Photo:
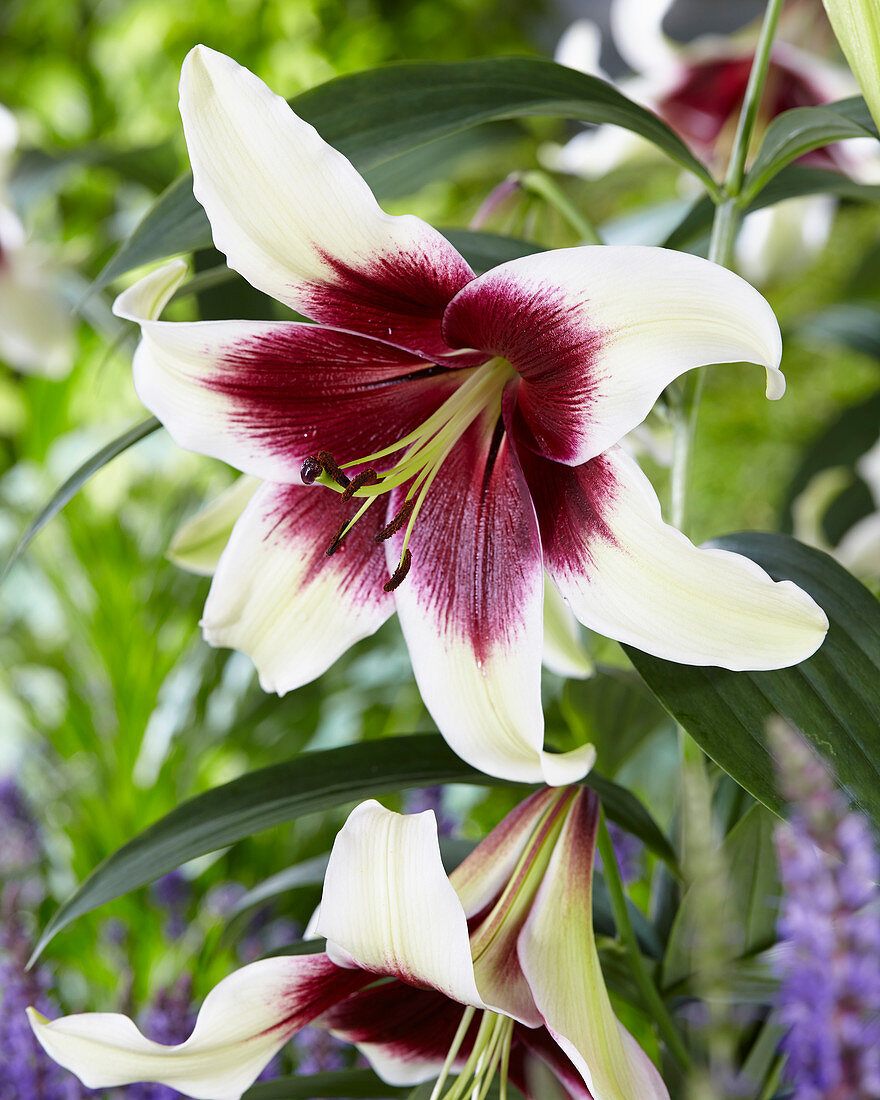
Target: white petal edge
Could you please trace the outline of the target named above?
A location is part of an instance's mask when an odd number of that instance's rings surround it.
[[[588,559],[564,573],[556,567],[550,571],[578,619],[593,630],[666,659],[692,665],[715,665],[735,671],[785,668],[810,657],[823,642],[829,624],[826,615],[810,596],[790,580],[774,582],[760,566],[744,556],[720,549],[695,547],[685,535],[662,520],[659,501],[651,484],[632,458],[617,447],[602,457],[612,465],[617,484],[614,499],[602,513],[618,544],[596,537],[589,541]]]
[[[394,613],[394,600],[382,591],[385,564],[369,538],[368,545],[376,557],[372,563],[355,560],[357,538],[366,537],[361,524],[348,538],[345,553],[324,560],[322,576],[310,575],[315,552],[320,557],[334,530],[332,519],[318,531],[307,527],[285,539],[272,537],[281,524],[276,519],[275,496],[280,488],[267,482],[255,493],[241,515],[220,558],[201,621],[205,640],[212,646],[234,648],[248,655],[256,666],[263,690],[282,695],[315,679],[356,642],[374,633]],[[318,486],[310,488],[280,487],[287,492],[329,494],[329,490]]]
[[[174,564],[192,573],[203,576],[212,576],[215,572],[223,551],[230,537],[235,524],[260,485],[259,479],[244,474],[225,490],[206,504],[194,515],[180,525],[174,535],[165,556]]]
[[[703,258],[669,249],[636,245],[561,248],[506,262],[478,277],[462,290],[448,307],[446,322],[453,337],[459,339],[481,315],[482,302],[501,295],[527,304],[538,318],[543,310],[567,330],[562,341],[578,343],[581,331],[596,348],[590,351],[589,386],[574,402],[563,386],[555,393],[546,374],[540,384],[546,391],[547,410],[556,402],[569,420],[578,412],[582,421],[571,443],[573,465],[601,454],[644,420],[665,386],[687,371],[708,364],[750,362],[766,368],[766,397],[776,400],[784,395],[785,381],[779,368],[782,350],[779,326],[771,308],[759,292],[738,275]],[[497,335],[499,346],[516,335],[510,322],[492,320],[488,338]],[[553,351],[534,348],[529,353],[552,362]],[[576,368],[571,352],[563,352],[571,360],[563,365],[570,372]],[[543,388],[533,402],[544,401]]]
[[[404,816],[387,810],[372,799],[355,808],[336,837],[326,872],[316,933],[327,937],[327,955],[344,966],[353,961],[362,968],[430,986],[466,1006],[485,1007],[476,986],[464,910],[444,870],[433,811]]]
[[[230,265],[255,287],[296,309],[308,310],[303,298],[310,288],[336,279],[330,259],[358,269],[384,256],[408,256],[429,268],[432,252],[454,258],[467,267],[449,243],[429,225],[414,215],[390,216],[380,209],[367,183],[345,157],[329,145],[259,78],[226,56],[200,44],[188,53],[181,72],[180,110],[194,175],[194,192],[210,219],[215,244],[227,257]]]
[[[206,996],[190,1038],[178,1046],[165,1046],[145,1038],[130,1018],[114,1013],[92,1013],[63,1017],[50,1022],[30,1008],[29,1017],[36,1038],[53,1060],[76,1074],[89,1089],[149,1081],[165,1084],[199,1100],[237,1100],[296,1029],[308,1020],[300,1018],[291,1025],[285,1022],[296,1014],[296,998],[311,982],[334,981],[334,970],[323,956],[289,956],[258,961],[229,975]]]

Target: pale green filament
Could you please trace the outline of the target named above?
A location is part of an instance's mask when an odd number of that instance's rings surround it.
[[[402,457],[387,469],[376,471],[376,481],[358,488],[350,495],[364,499],[364,503],[335,540],[339,544],[377,498],[411,481],[405,500],[416,500],[407,525],[401,552],[402,561],[417,517],[432,483],[455,445],[478,417],[497,402],[500,410],[500,396],[505,384],[514,374],[513,368],[505,360],[495,359],[475,369],[462,369],[461,373],[467,376],[445,402],[415,430],[382,450],[342,464],[340,469],[362,466],[404,450]],[[324,470],[315,481],[340,493],[346,491]]]
[[[443,1091],[453,1064],[457,1056],[473,1018],[475,1009],[466,1008],[439,1077],[432,1091],[430,1100],[484,1100],[500,1065],[500,1086],[502,1098],[506,1098],[510,1051],[514,1022],[510,1017],[490,1011],[483,1012],[473,1048],[464,1066],[447,1090]]]

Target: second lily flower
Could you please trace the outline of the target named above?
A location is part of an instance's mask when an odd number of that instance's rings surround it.
[[[116,312],[142,325],[134,376],[140,397],[181,444],[265,480],[241,515],[219,564],[202,620],[207,641],[250,654],[266,690],[286,692],[318,676],[344,651],[398,612],[423,700],[454,751],[479,769],[504,778],[560,784],[580,778],[593,762],[590,745],[563,756],[544,752],[540,686],[544,571],[548,573],[582,623],[601,633],[674,661],[763,670],[800,662],[821,644],[828,621],[808,595],[789,582],[775,583],[752,561],[720,550],[700,550],[664,521],[649,481],[616,442],[642,421],[663,388],[685,371],[708,363],[751,361],[766,367],[768,397],[782,396],[779,326],[764,298],[737,276],[696,256],[654,248],[575,247],[514,260],[478,277],[445,238],[415,216],[386,216],[355,168],[252,74],[224,56],[199,45],[183,64],[181,110],[199,200],[209,215],[216,245],[251,284],[319,323],[233,321],[170,324],[156,319],[185,273],[180,261],[152,273],[118,298]]]
[[[403,1086],[438,1078],[432,1097],[444,1100],[483,1099],[497,1072],[503,1099],[509,1079],[531,1100],[553,1095],[572,1100],[668,1100],[668,1092],[652,1062],[615,1016],[603,979],[593,935],[591,911],[592,870],[599,810],[597,796],[586,788],[542,789],[516,808],[448,878],[443,869],[433,811],[404,817],[369,801],[354,810],[337,838],[327,869],[316,932],[327,937],[326,952],[265,959],[231,974],[208,994],[189,1040],[171,1048],[145,1039],[128,1017],[112,1014],[73,1015],[50,1022],[31,1010],[32,1027],[47,1052],[94,1089],[146,1080],[164,1083],[202,1100],[236,1100],[289,1037],[310,1022],[356,1044],[386,1083]]]

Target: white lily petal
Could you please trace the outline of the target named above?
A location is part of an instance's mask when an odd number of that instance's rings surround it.
[[[509,360],[521,375],[511,430],[534,452],[573,466],[601,453],[643,420],[664,388],[684,372],[706,364],[748,361],[767,368],[767,397],[782,397],[785,382],[780,371],[781,339],[776,319],[766,300],[739,276],[705,259],[672,250],[643,246],[589,246],[549,251],[504,263],[473,280],[450,303],[444,319],[444,335],[454,347],[472,347]]]
[[[342,154],[331,147],[257,77],[224,55],[197,45],[183,63],[180,90],[180,110],[194,174],[194,192],[209,216],[216,246],[252,285],[313,318],[371,334],[429,354],[445,351],[439,337],[439,320],[446,302],[473,274],[464,260],[441,235],[416,216],[390,216],[382,212],[365,181]]]
[[[567,604],[550,579],[545,577],[544,594],[544,638],[543,665],[561,677],[585,679],[593,675],[594,663],[584,647],[579,624]]]
[[[485,1008],[476,987],[465,912],[444,870],[440,854],[436,820],[432,811],[411,815],[395,814],[370,799],[354,809],[336,838],[326,872],[317,932],[327,938],[327,953],[333,959],[340,948],[344,966],[354,960],[358,966],[375,973],[397,977],[412,984],[429,986],[461,1003]]]
[[[551,1034],[580,1072],[595,1100],[669,1100],[668,1092],[652,1062],[616,1018],[607,993],[593,935],[591,912],[591,878],[599,802],[591,791],[581,790],[568,816],[519,939],[519,959],[537,1005]]]
[[[190,1038],[178,1046],[165,1046],[145,1038],[127,1016],[108,1013],[73,1015],[49,1021],[31,1008],[29,1018],[36,1037],[53,1060],[76,1074],[88,1088],[103,1088],[139,1082],[159,1082],[198,1100],[237,1100],[291,1035],[334,1003],[363,985],[363,975],[335,967],[324,954],[276,957],[251,964],[226,977],[206,996]]]
[[[197,575],[212,576],[216,570],[220,557],[228,542],[234,526],[259,486],[259,479],[244,474],[218,496],[206,504],[193,516],[180,525],[174,535],[165,556],[176,565]]]
[[[602,32],[593,20],[581,18],[573,21],[560,38],[554,52],[554,59],[558,64],[607,80],[608,78],[601,68],[600,59],[602,43]]]
[[[472,424],[454,446],[428,492],[410,542],[413,564],[408,576],[395,592],[397,608],[421,696],[445,739],[461,758],[488,774],[526,782],[567,783],[583,777],[593,760],[584,750],[557,756],[543,751],[543,718],[540,695],[543,573],[534,511],[508,437],[498,431],[498,409],[494,408]],[[389,571],[397,567],[404,537],[402,532],[386,542]],[[404,502],[400,493],[391,512]]]
[[[21,372],[56,379],[64,378],[71,370],[75,358],[74,325],[70,308],[52,288],[52,273],[30,253],[26,244],[4,255],[3,249],[10,246],[0,230],[0,360]]]
[[[774,582],[757,564],[740,555],[718,549],[697,549],[682,533],[662,521],[659,502],[650,482],[630,456],[617,447],[579,468],[568,468],[526,455],[523,463],[539,516],[546,567],[581,622],[598,632],[667,659],[695,665],[716,665],[736,671],[779,668],[801,662],[821,645],[828,627],[827,617],[810,596],[791,581]]]
[[[675,67],[678,63],[678,52],[663,30],[662,24],[666,15],[673,5],[674,0],[612,0],[610,11],[611,29],[615,44],[622,58],[634,73],[653,74]]]
[[[760,285],[807,267],[824,247],[830,236],[837,204],[833,197],[820,195],[793,198],[747,214],[736,240],[735,256],[737,268],[751,283]]]
[[[143,403],[158,416],[180,446],[222,460],[250,474],[276,482],[299,483],[302,461],[320,448],[354,457],[371,452],[418,424],[435,410],[455,385],[453,372],[436,378],[434,365],[400,348],[360,335],[308,323],[245,321],[167,322],[156,319],[185,274],[185,263],[176,260],[143,278],[119,296],[113,308],[118,315],[141,324],[142,337],[134,357],[134,385]]]
[[[341,523],[352,516],[356,504],[341,504],[339,496],[324,487],[278,486],[266,483],[254,495],[241,516],[220,559],[201,620],[205,638],[212,645],[238,649],[253,658],[264,690],[283,694],[316,678],[355,642],[375,632],[394,611],[394,600],[381,589],[387,577],[384,558],[373,538],[384,520],[380,505],[355,525],[342,550],[329,557],[324,552]]]

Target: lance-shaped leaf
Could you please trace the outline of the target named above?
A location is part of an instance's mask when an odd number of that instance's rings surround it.
[[[455,63],[403,63],[337,78],[290,100],[294,110],[362,171],[385,163],[395,156],[445,136],[491,121],[537,116],[548,116],[614,124],[640,134],[701,179],[709,190],[716,189],[710,174],[666,124],[604,81],[542,59],[497,58]],[[192,177],[188,175],[177,180],[160,196],[130,237],[102,271],[95,285],[98,289],[133,267],[211,244],[209,224],[192,193]]]
[[[746,533],[721,538],[714,544],[754,559],[776,579],[792,579],[824,608],[831,624],[824,644],[811,658],[794,667],[776,671],[735,673],[713,668],[694,668],[663,661],[626,647],[631,660],[654,693],[711,758],[748,791],[770,808],[778,811],[782,804],[775,788],[771,758],[764,740],[764,725],[773,712],[786,716],[830,762],[843,785],[850,791],[859,807],[880,822],[880,605],[874,596],[843,568],[826,555],[779,534]]]
[[[801,107],[787,111],[773,119],[769,125],[756,158],[747,175],[741,197],[745,203],[754,198],[774,175],[791,162],[811,151],[844,139],[873,137],[872,131],[853,119],[836,111],[833,106]]]
[[[467,765],[447,747],[440,736],[428,734],[397,737],[302,755],[288,762],[260,769],[188,800],[109,856],[56,912],[42,934],[32,956],[35,960],[59,931],[80,916],[155,879],[187,861],[299,816],[375,796],[410,788],[450,783],[508,786],[504,781],[490,778]],[[645,808],[630,792],[593,772],[587,783],[597,791],[609,816],[674,867],[676,859],[668,841]]]

